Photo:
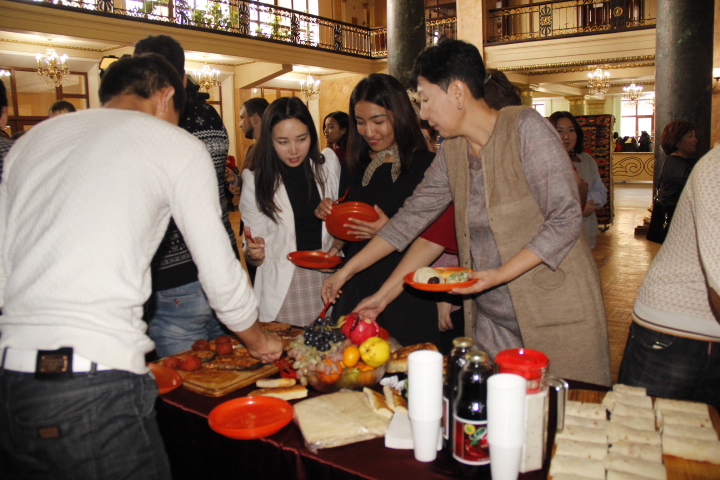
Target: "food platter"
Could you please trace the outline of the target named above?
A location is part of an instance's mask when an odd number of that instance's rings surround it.
[[[173,369],[154,363],[149,363],[148,366],[149,370],[153,373],[159,390],[159,394],[164,394],[173,390],[183,384],[183,378]]]
[[[438,284],[420,283],[413,280],[415,272],[412,272],[405,275],[404,280],[405,283],[414,288],[420,290],[434,292],[448,292],[456,288],[464,288],[476,283],[479,279],[472,279],[466,282],[452,283]],[[467,270],[466,268],[458,267],[436,267],[435,270],[442,271],[462,271]]]
[[[255,397],[241,397],[220,404],[211,411],[208,417],[209,427],[216,432],[233,439],[253,439],[265,437],[274,434],[288,424],[293,419],[293,407],[287,401],[272,397],[259,396]]]
[[[329,269],[337,266],[343,261],[339,256],[335,255],[327,257],[325,252],[319,251],[297,251],[288,254],[288,259],[294,264],[301,267],[313,269]]]
[[[325,219],[328,232],[335,237],[348,241],[355,241],[359,240],[356,236],[351,234],[349,229],[343,225],[349,224],[349,218],[370,222],[378,220],[379,216],[372,206],[361,202],[346,202],[333,206],[332,211]]]

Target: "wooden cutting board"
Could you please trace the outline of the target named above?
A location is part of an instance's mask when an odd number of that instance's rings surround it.
[[[253,384],[259,379],[265,378],[278,372],[278,368],[274,365],[265,365],[259,369],[246,371],[210,370],[204,368],[194,372],[189,372],[177,371],[183,378],[183,388],[205,396],[218,397],[225,395],[246,386]]]

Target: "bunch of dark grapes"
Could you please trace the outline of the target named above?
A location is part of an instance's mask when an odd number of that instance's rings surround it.
[[[313,347],[321,352],[325,352],[331,349],[333,343],[341,342],[347,338],[330,318],[326,318],[318,317],[309,325],[305,329],[304,333],[305,345]]]

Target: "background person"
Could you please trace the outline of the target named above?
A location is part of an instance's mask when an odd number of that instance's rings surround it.
[[[550,358],[550,371],[562,377],[605,385],[610,385],[609,350],[599,275],[586,241],[580,236],[581,214],[577,188],[569,159],[551,125],[531,108],[507,107],[498,112],[484,100],[485,67],[477,47],[458,40],[445,40],[424,50],[416,59],[412,79],[421,98],[421,114],[444,138],[434,163],[427,171],[424,179],[401,209],[351,262],[357,262],[356,270],[360,270],[391,252],[404,250],[452,201],[455,207],[455,225],[461,266],[475,270],[471,276],[479,281],[469,287],[453,290],[469,297],[465,304],[465,333],[473,336],[478,345],[492,356],[507,348],[525,347],[544,351]],[[346,279],[333,275],[323,285],[323,298],[333,298]],[[372,315],[374,307],[369,305],[360,314]]]
[[[565,149],[569,155],[574,167],[582,180],[586,185],[587,193],[583,208],[583,216],[582,225],[591,249],[595,247],[598,233],[597,210],[603,207],[607,200],[607,190],[599,174],[597,164],[592,156],[583,151],[584,145],[584,135],[581,127],[573,115],[566,111],[552,113],[549,119],[559,134]]]
[[[73,104],[65,100],[61,100],[54,103],[50,108],[48,112],[48,119],[62,114],[76,112],[76,108]]]
[[[324,223],[314,215],[314,209],[323,197],[337,198],[340,165],[336,158],[325,158],[320,154],[318,138],[311,115],[304,103],[298,98],[285,97],[275,100],[265,112],[262,121],[262,131],[254,148],[252,169],[245,169],[242,173],[244,186],[240,202],[243,221],[252,233],[252,239],[246,238],[245,254],[247,263],[258,267],[254,287],[260,306],[260,321],[275,321],[301,326],[309,325],[324,307],[319,291],[323,280],[327,275],[319,271],[297,267],[287,257],[289,253],[297,251],[327,251],[333,240]]]
[[[682,191],[693,168],[697,162],[696,150],[697,146],[696,128],[693,123],[682,120],[675,120],[664,127],[661,134],[660,146],[666,156],[661,165],[656,185],[656,192],[654,196],[651,220],[647,235],[648,240],[662,244],[666,236]]]
[[[202,287],[197,266],[191,251],[176,221],[172,218],[152,262],[152,285],[154,294],[148,305],[149,333],[156,346],[156,355],[164,357],[190,349],[197,339],[213,339],[225,333]],[[239,262],[239,254],[236,237],[231,227],[225,194],[225,173],[229,139],[221,117],[199,92],[199,86],[188,80],[184,69],[185,57],[183,47],[169,35],[147,36],[136,43],[134,55],[150,53],[157,54],[168,60],[177,70],[183,80],[186,96],[186,102],[178,125],[202,141],[210,155],[216,174],[215,195],[219,195],[221,217],[230,246]],[[197,161],[206,163],[207,157],[202,155]],[[185,195],[180,189],[177,194]]]
[[[651,264],[637,296],[633,312],[633,321],[620,368],[618,382],[647,388],[648,396],[705,402],[720,410],[720,289],[720,222],[720,190],[718,182],[720,175],[720,148],[716,147],[701,159],[692,171],[677,206],[671,227],[666,240]]]
[[[267,363],[279,358],[283,345],[275,335],[265,335],[256,322],[257,304],[246,277],[227,240],[215,189],[217,180],[204,144],[176,126],[185,102],[181,78],[173,66],[154,54],[120,59],[108,68],[100,85],[100,99],[104,108],[90,109],[36,125],[16,143],[7,156],[3,181],[0,185],[0,297],[3,314],[0,318],[0,403],[0,444],[9,478],[170,479],[170,469],[155,418],[156,382],[146,367],[145,354],[154,348],[142,317],[142,306],[151,294],[150,262],[173,216],[195,256],[207,296],[225,324],[235,332],[254,356]],[[32,212],[32,228],[27,228],[28,212]]]
[[[3,128],[7,125],[8,115],[8,101],[6,88],[3,82],[0,80],[0,131],[4,132]],[[13,144],[13,140],[3,135],[0,135],[0,181],[2,176],[4,157],[10,149]]]

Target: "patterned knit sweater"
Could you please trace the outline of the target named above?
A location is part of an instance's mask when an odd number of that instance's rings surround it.
[[[222,211],[222,220],[237,258],[239,257],[236,239],[230,224],[225,193],[225,172],[229,142],[227,132],[217,111],[198,96],[198,86],[188,83],[187,90],[188,99],[184,113],[181,117],[179,126],[202,141],[210,152],[217,175],[219,199]],[[152,279],[154,292],[175,288],[198,280],[198,271],[183,237],[173,219],[171,219],[168,229],[152,262]]]

